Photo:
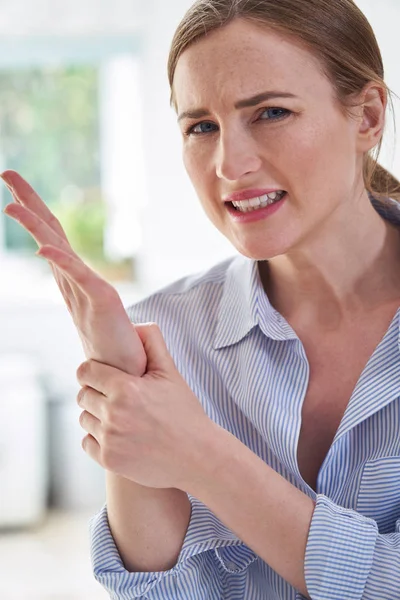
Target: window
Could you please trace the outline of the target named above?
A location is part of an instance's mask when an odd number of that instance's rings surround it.
[[[0,169],[15,169],[30,182],[60,220],[74,249],[93,267],[108,278],[131,280],[134,276],[133,264],[140,241],[139,209],[143,202],[144,171],[140,131],[140,83],[137,41],[133,38],[83,38],[22,39],[12,43],[0,42],[0,50],[3,54],[0,63]],[[36,244],[18,224],[0,214],[0,248],[9,253],[31,256]],[[12,199],[4,187],[0,196],[3,206]]]
[[[98,69],[93,66],[73,66],[10,70],[0,72],[0,141],[3,166],[17,170],[29,181],[53,210],[71,221],[75,206],[93,204],[92,213],[101,212],[102,205],[99,154],[99,84]],[[30,250],[36,247],[31,237],[17,224],[4,216],[4,244],[7,249],[19,251]],[[96,234],[91,231],[92,243],[99,244]],[[3,205],[10,200],[9,194],[3,194]],[[98,226],[102,219],[97,218]]]

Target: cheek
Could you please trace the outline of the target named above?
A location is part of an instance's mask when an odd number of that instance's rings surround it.
[[[302,187],[312,188],[316,190],[330,188],[338,183],[338,179],[345,179],[354,175],[353,169],[354,155],[354,142],[351,137],[349,127],[338,119],[331,120],[327,119],[308,124],[292,131],[290,137],[286,141],[283,149],[287,164],[291,168],[287,175],[292,184],[298,184]]]
[[[190,146],[189,145],[183,149],[183,162],[187,173],[199,197],[202,201],[210,192],[210,186],[212,185],[211,156],[210,152],[206,153],[202,148]]]
[[[219,198],[219,189],[213,161],[212,151],[210,147],[205,151],[204,148],[185,148],[183,152],[183,160],[186,171],[189,177],[204,211],[207,216],[214,225],[219,228],[225,212],[225,207],[222,211],[222,205]]]

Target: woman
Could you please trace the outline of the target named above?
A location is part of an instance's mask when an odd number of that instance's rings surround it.
[[[379,49],[369,24],[351,0],[197,0],[180,25],[173,41],[169,64],[172,98],[182,133],[185,166],[207,215],[241,254],[199,275],[182,279],[128,310],[132,323],[154,321],[158,324],[130,327],[116,293],[73,254],[59,224],[25,181],[11,171],[2,175],[18,202],[5,210],[31,232],[41,247],[39,254],[49,260],[81,336],[88,359],[78,370],[85,451],[107,470],[107,504],[91,522],[94,574],[114,598],[221,599],[392,599],[400,597],[400,441],[399,399],[400,211],[400,184],[372,159],[371,152],[381,144],[388,96]]]

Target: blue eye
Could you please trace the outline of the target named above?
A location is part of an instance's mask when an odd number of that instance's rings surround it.
[[[281,119],[287,116],[292,112],[287,109],[286,109],[274,107],[272,108],[264,109],[259,118],[262,120],[276,120]],[[267,118],[262,116],[265,115],[268,114]]]
[[[200,123],[199,123],[189,128],[187,132],[188,135],[192,134],[197,135],[206,134],[211,133],[217,130],[218,128],[214,123],[205,121]]]
[[[185,133],[186,136],[196,136],[205,135],[213,133],[218,130],[218,126],[214,123],[209,121],[203,121],[192,126],[187,129]],[[287,117],[292,113],[290,110],[276,107],[273,107],[262,110],[257,120],[274,121],[281,120]]]

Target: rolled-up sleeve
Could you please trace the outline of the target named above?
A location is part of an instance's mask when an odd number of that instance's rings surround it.
[[[381,600],[393,600],[400,597],[400,519],[396,524],[396,531],[386,534],[379,534],[377,523],[372,519],[364,516],[353,510],[340,507],[323,495],[318,495],[307,544],[305,562],[305,578],[308,591],[312,600]]]
[[[156,572],[129,572],[125,568],[109,527],[106,503],[102,508],[89,522],[92,566],[95,578],[107,591],[113,600],[132,600],[132,598],[160,598],[202,600],[217,599],[221,597],[221,573],[244,573],[250,564],[258,558],[256,554],[246,546],[227,528],[215,516],[207,507],[195,498],[189,495],[191,506],[191,517],[182,548],[176,565],[168,571]]]

